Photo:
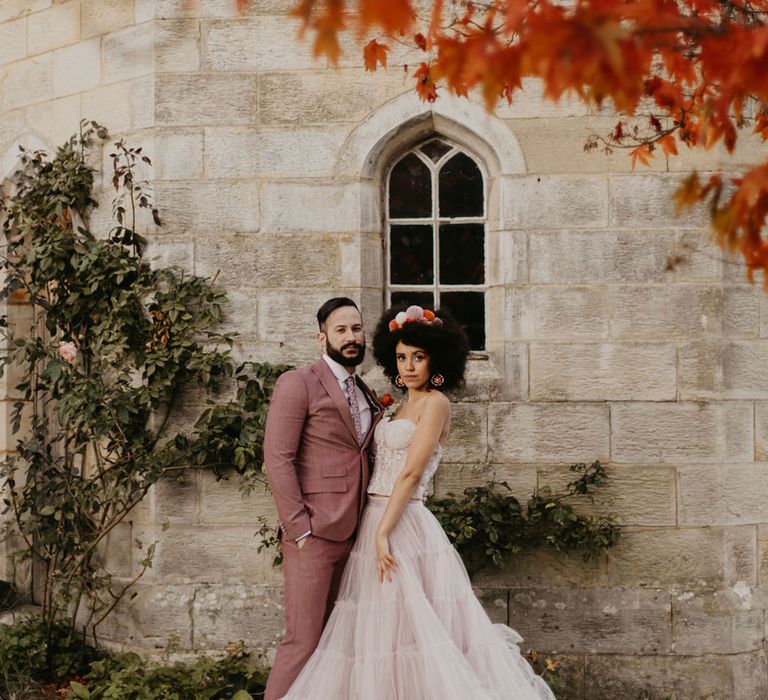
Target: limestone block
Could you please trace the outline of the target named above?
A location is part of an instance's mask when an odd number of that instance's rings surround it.
[[[760,401],[755,401],[755,451],[754,456],[755,460],[764,461],[768,461],[768,402]]]
[[[0,22],[4,22],[11,19],[15,19],[22,16],[49,8],[52,4],[54,0],[4,0],[0,5]]]
[[[20,61],[9,65],[5,69],[0,86],[2,86],[2,108],[3,112],[22,106],[50,99],[53,95],[53,57],[50,53]]]
[[[400,74],[373,75],[364,73],[359,68],[332,71],[271,72],[261,73],[258,78],[258,120],[261,125],[305,124],[356,123],[362,120],[375,108],[389,99],[411,90],[411,86],[404,84]]]
[[[653,655],[645,656],[608,654],[586,657],[585,688],[585,697],[591,700],[611,700],[647,697],[651,700],[663,700],[670,697],[679,700],[699,700],[709,698],[718,700],[756,699],[757,695],[736,696],[732,694],[735,657],[714,655],[700,656]]]
[[[178,20],[160,19],[156,25],[155,34],[155,65],[158,72],[171,72],[200,71],[200,29],[198,20]]]
[[[25,109],[25,115],[27,124],[33,127],[36,132],[43,135],[47,143],[53,144],[48,150],[51,154],[54,150],[53,146],[61,144],[78,131],[80,116],[80,99],[78,95],[69,96],[32,105]]]
[[[28,50],[30,54],[42,53],[63,46],[77,42],[80,38],[80,0],[70,0],[67,2],[57,3],[45,10],[31,14],[28,18]]]
[[[347,127],[327,127],[320,129],[295,129],[276,131],[259,131],[243,129],[206,129],[205,140],[205,169],[208,178],[250,178],[256,175],[267,178],[310,177],[328,177],[332,176],[337,155],[347,135]]]
[[[492,481],[505,482],[509,485],[511,494],[523,505],[537,488],[537,469],[535,464],[517,464],[513,465],[480,463],[475,462],[464,464],[443,462],[440,467],[435,477],[435,496],[441,499],[450,493],[460,497],[466,488],[482,486]]]
[[[27,18],[22,18],[17,20],[0,24],[0,65],[6,65],[25,57],[27,53]]]
[[[225,479],[217,480],[212,473],[206,472],[201,475],[202,503],[202,520],[207,523],[229,523],[247,525],[254,533],[258,528],[260,516],[265,518],[269,524],[276,525],[278,520],[273,499],[264,477],[263,483],[257,485],[251,493],[245,495],[240,489],[240,477],[235,471],[229,471]]]
[[[259,17],[207,21],[202,24],[202,60],[204,71],[246,71],[299,70],[325,66],[326,61],[317,61],[313,58],[311,41],[300,41],[297,34],[301,24],[298,19],[281,16],[257,16]]]
[[[172,478],[162,479],[155,484],[149,495],[149,502],[155,522],[160,524],[173,523],[195,523],[200,521],[200,481],[198,469],[191,469],[180,475],[180,479]]]
[[[339,247],[335,237],[301,234],[295,235],[283,234],[277,235],[261,235],[220,237],[213,240],[198,240],[195,245],[195,274],[210,277],[217,274],[219,283],[226,289],[267,287],[288,288],[298,280],[307,286],[327,288],[334,285],[338,280],[340,260]]]
[[[605,483],[592,491],[594,499],[576,498],[570,501],[577,513],[592,514],[597,512],[614,514],[621,526],[674,526],[676,522],[676,471],[674,467],[662,465],[622,465],[606,464],[608,475]],[[549,488],[552,493],[565,493],[567,484],[578,478],[567,465],[547,465],[538,467],[538,489]]]
[[[129,591],[130,600],[124,598],[114,612],[108,616],[99,628],[100,637],[120,644],[162,648],[166,646],[170,638],[177,638],[182,648],[190,648],[193,642],[193,626],[192,607],[196,591],[193,586],[183,585],[157,585],[148,583],[145,577]]]
[[[526,645],[541,649],[556,649],[574,653],[614,653],[655,654],[668,652],[672,646],[671,605],[668,595],[660,591],[647,590],[553,588],[548,590],[535,588],[515,588],[510,591],[509,608],[513,627],[519,620]]]
[[[555,228],[574,227],[585,228],[606,227],[608,219],[608,185],[605,177],[572,175],[506,177],[500,180],[502,204],[502,226],[512,229],[521,228]]]
[[[485,463],[487,455],[487,410],[484,404],[454,403],[451,408],[451,424],[449,437],[443,453],[443,460],[447,462],[472,463]]]
[[[717,342],[688,344],[680,347],[680,395],[682,399],[768,399],[768,340],[755,340],[724,343]]]
[[[54,51],[53,64],[53,78],[54,96],[59,97],[70,94],[84,92],[98,86],[101,80],[101,41],[98,37]]]
[[[521,89],[514,92],[511,105],[501,100],[495,111],[499,117],[512,120],[565,117],[579,117],[586,116],[591,109],[578,99],[564,95],[557,101],[547,98],[544,93],[544,86],[541,80],[537,78],[523,78]],[[514,130],[517,122],[513,122],[510,127]]]
[[[283,592],[281,586],[229,583],[229,585],[207,585],[198,587],[192,607],[192,614],[194,621],[194,646],[198,649],[223,649],[232,640],[243,639],[248,647],[253,647],[262,652],[274,646],[281,640],[283,632]]]
[[[81,38],[87,38],[108,33],[134,24],[134,0],[81,0]]]
[[[502,377],[502,393],[501,398],[508,401],[520,401],[528,399],[529,389],[529,345],[521,343],[506,343],[503,347],[504,359],[503,363],[504,369]]]
[[[681,464],[676,467],[677,479],[678,523],[686,526],[695,525],[708,526],[725,524],[727,506],[724,485],[727,479],[726,474],[730,469],[737,470],[746,465],[692,464]]]
[[[159,74],[156,79],[156,116],[158,125],[217,125],[223,122],[232,125],[247,124],[252,121],[255,105],[255,79],[248,75],[213,75]]]
[[[203,178],[203,145],[204,141],[202,130],[196,129],[187,130],[177,129],[158,129],[155,133],[155,143],[154,174],[157,180],[190,180]]]
[[[619,462],[656,463],[742,462],[751,460],[753,452],[753,419],[752,404],[745,402],[734,402],[705,404],[687,403],[659,404],[638,402],[633,404],[625,403],[614,404],[611,411],[612,459]]]
[[[273,343],[284,343],[288,346],[298,343],[315,348],[314,358],[318,356],[317,323],[315,316],[317,310],[327,299],[339,295],[336,289],[323,289],[294,287],[280,290],[263,290],[258,294],[259,310],[259,339]],[[296,303],[297,298],[302,303]]]
[[[256,340],[261,326],[261,304],[258,300],[259,296],[254,290],[246,288],[242,289],[226,289],[228,301],[223,308],[224,314],[224,321],[215,327],[217,332],[232,334],[246,340]]]
[[[672,622],[675,653],[687,655],[716,654],[732,654],[762,649],[764,630],[764,612],[761,605],[753,607],[745,603],[724,591],[683,593],[672,598]]]
[[[16,433],[12,432],[12,419],[14,412],[14,408],[15,400],[0,400],[0,452],[7,453],[15,450],[19,440],[26,439],[29,435],[31,430],[32,408],[31,403],[26,402],[21,414],[20,428]]]
[[[535,231],[530,233],[530,280],[535,283],[571,284],[600,283],[640,283],[690,280],[720,282],[721,264],[714,255],[703,247],[712,244],[702,240],[704,235],[696,231],[656,230],[634,230],[628,231]],[[678,254],[686,258],[672,271],[667,269],[669,260]]]
[[[193,231],[216,236],[229,232],[240,232],[257,231],[259,227],[259,182],[158,182],[155,188],[155,203],[160,209],[164,231],[170,233]]]
[[[509,589],[501,589],[481,588],[475,587],[474,592],[489,617],[493,623],[507,625],[509,624],[508,611]]]
[[[654,587],[683,586],[689,589],[720,584],[725,580],[725,568],[724,533],[722,529],[682,528],[661,528],[643,529],[628,527],[623,530],[619,544],[611,550],[606,567],[606,581],[613,586]]]
[[[168,583],[225,583],[230,581],[233,572],[246,572],[250,580],[258,580],[266,576],[271,568],[271,559],[257,552],[258,540],[253,535],[253,527],[225,525],[177,523],[163,529],[147,526],[136,526],[137,536],[146,547],[153,541],[157,542],[153,567],[144,577],[145,582]]]
[[[761,524],[757,526],[757,541],[756,545],[757,561],[757,566],[758,580],[761,586],[765,587],[768,582],[768,524]]]
[[[615,174],[609,175],[609,222],[611,226],[630,228],[646,227],[650,224],[659,228],[677,227],[682,228],[706,228],[709,224],[709,218],[703,208],[683,212],[678,218],[675,214],[675,207],[672,196],[681,183],[682,177],[678,175],[662,174],[633,173],[627,175]]]
[[[310,364],[318,359],[319,353],[316,339],[308,332],[306,335],[288,343],[280,340],[260,340],[256,338],[239,338],[235,343],[233,351],[238,361],[255,360],[274,363],[289,364],[295,366]]]
[[[608,338],[610,330],[609,288],[605,287],[570,287],[537,286],[533,287],[513,287],[508,289],[506,300],[506,337],[510,339],[541,340],[580,340],[591,341]]]
[[[746,585],[757,585],[757,525],[741,525],[726,528],[723,533],[724,569],[724,578],[726,583],[733,585],[735,592],[741,589]]]
[[[133,126],[132,113],[132,87],[130,81],[106,86],[100,86],[81,94],[81,111],[83,118],[96,121],[106,126],[113,133],[118,133],[129,130]]]
[[[97,558],[100,564],[107,571],[114,576],[127,579],[133,577],[131,548],[132,544],[132,525],[130,521],[124,520],[115,527],[102,541],[97,549]]]
[[[361,188],[355,184],[308,184],[288,182],[263,182],[261,195],[262,230],[273,233],[303,231],[337,233],[361,231]]]
[[[469,356],[466,368],[464,386],[451,392],[451,396],[455,401],[472,402],[484,402],[502,399],[502,389],[505,378],[502,373],[503,358],[499,357],[500,353],[494,353],[493,355],[476,353]]]
[[[131,116],[133,127],[138,129],[154,127],[156,122],[155,115],[155,82],[144,78],[139,78],[131,82],[132,97],[131,104]]]
[[[488,285],[524,284],[528,281],[528,236],[526,232],[518,231],[489,231],[487,238],[488,251],[486,275]]]
[[[5,154],[11,151],[15,154],[19,152],[17,148],[19,135],[25,132],[25,124],[24,111],[20,109],[12,111],[4,112],[2,120],[0,120],[0,151]],[[3,173],[4,178],[11,173]],[[2,95],[0,95],[0,102],[2,99]]]
[[[104,82],[109,83],[145,76],[153,72],[154,68],[154,50],[155,36],[153,24],[146,23],[141,25],[136,25],[104,36],[102,40],[102,52],[104,76]]]
[[[612,343],[570,344],[532,343],[530,347],[530,399],[535,400],[575,400],[592,401],[615,400],[642,400],[657,401],[674,400],[677,394],[676,377],[677,352],[673,344],[616,344]]]
[[[611,295],[611,336],[618,339],[699,339],[703,337],[739,337],[755,335],[757,311],[756,303],[751,294],[740,288],[724,289],[716,286],[694,285],[668,286],[663,287],[629,286],[616,288]]]
[[[490,403],[489,408],[489,453],[492,461],[528,461],[575,462],[604,458],[609,454],[609,412],[607,406],[594,404]]]

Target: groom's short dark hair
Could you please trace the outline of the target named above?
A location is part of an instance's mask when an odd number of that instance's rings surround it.
[[[351,299],[347,297],[336,297],[328,300],[320,307],[317,313],[317,318],[319,329],[323,332],[325,323],[330,314],[337,309],[347,306],[353,307],[359,311],[356,303]]]

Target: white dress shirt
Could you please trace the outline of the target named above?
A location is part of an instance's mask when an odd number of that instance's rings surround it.
[[[359,385],[355,381],[355,389],[360,410],[360,420],[362,433],[367,435],[372,423],[372,410],[368,399]],[[346,397],[345,381],[349,376],[354,376],[354,372],[350,373],[347,368],[331,358],[327,355],[323,353],[323,359],[329,366],[338,382],[344,396]],[[298,542],[303,539],[312,534],[310,530],[296,538],[295,541]]]

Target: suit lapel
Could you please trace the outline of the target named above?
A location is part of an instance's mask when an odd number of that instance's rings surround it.
[[[312,368],[319,378],[321,384],[335,404],[343,421],[354,441],[355,446],[359,444],[356,431],[347,400],[343,393],[335,376],[325,360],[320,359]]]
[[[383,415],[383,408],[373,392],[358,376],[357,382],[365,395],[371,407],[371,425],[360,448],[367,447],[374,433],[375,427]]]

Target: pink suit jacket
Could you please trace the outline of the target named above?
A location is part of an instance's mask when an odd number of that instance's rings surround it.
[[[382,415],[382,409],[375,396],[361,380],[357,380],[372,406],[372,423],[364,441],[359,445],[347,400],[328,364],[321,358],[316,364],[284,373],[278,380],[273,392],[266,424],[264,448],[265,468],[286,539],[294,539],[311,530],[314,535],[331,541],[343,541],[352,536],[361,516],[370,475],[368,455],[375,427]]]

